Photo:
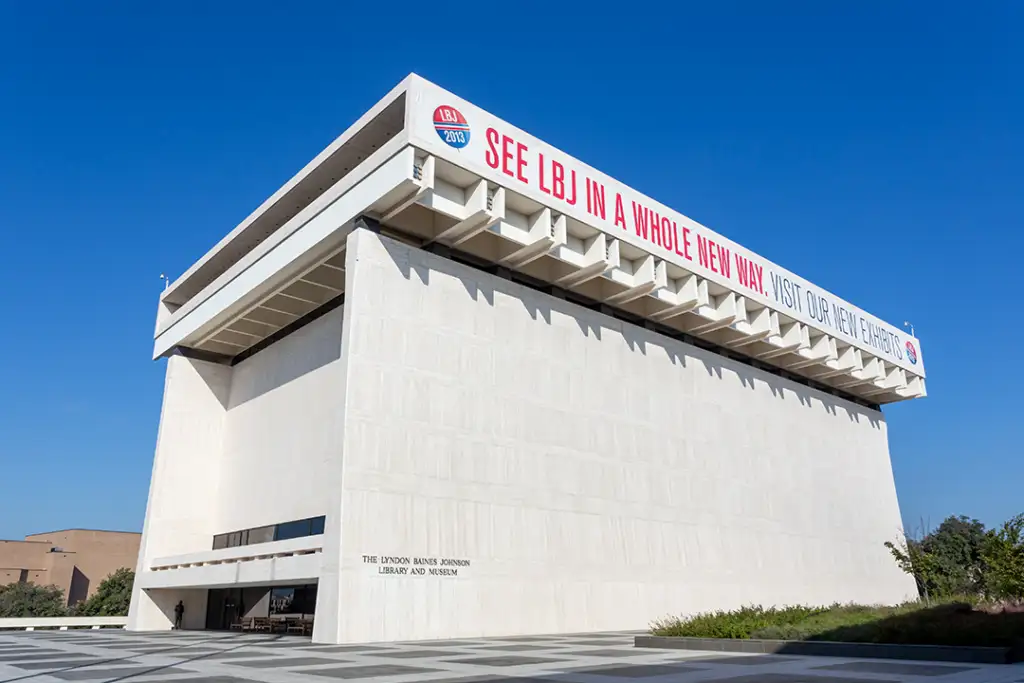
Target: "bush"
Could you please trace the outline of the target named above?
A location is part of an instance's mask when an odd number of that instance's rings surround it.
[[[130,604],[135,574],[131,569],[122,568],[107,577],[98,587],[96,592],[90,597],[71,608],[71,616],[127,616]]]
[[[947,600],[955,595],[968,595],[992,601],[1024,602],[1024,513],[1004,522],[999,529],[986,530],[980,522],[963,516],[947,518],[936,530],[925,534],[919,539],[901,535],[896,541],[884,543],[901,569],[914,577],[918,587],[919,595],[927,601],[933,599]]]
[[[1024,631],[1024,609],[1006,608],[990,604],[974,606],[970,600],[954,600],[941,604],[911,603],[895,606],[836,605],[826,608],[791,607],[780,609],[749,607],[734,611],[703,614],[688,618],[666,619],[654,624],[652,630],[653,635],[713,638],[741,638],[907,644],[962,645],[1009,647]]]
[[[750,638],[752,633],[761,629],[797,624],[812,615],[828,609],[801,607],[766,608],[759,606],[749,606],[733,611],[717,611],[686,618],[670,617],[655,622],[652,626],[652,633],[663,636],[725,638]]]
[[[799,622],[791,624],[778,624],[759,629],[753,632],[750,637],[761,639],[790,640],[813,640],[818,635],[836,628],[871,623],[898,612],[901,608],[883,607],[873,607],[857,605],[836,606],[819,610]]]
[[[59,617],[65,616],[67,612],[65,607],[63,590],[55,586],[40,586],[30,583],[12,583],[5,586],[0,586],[0,618]]]
[[[981,594],[984,584],[985,566],[981,551],[986,538],[985,526],[979,521],[963,516],[950,516],[935,529],[916,539],[909,536],[902,536],[895,542],[884,543],[900,567],[915,578],[920,596],[926,599],[945,599],[956,595]]]
[[[986,592],[994,599],[1013,602],[1024,601],[1024,513],[1005,522],[1000,529],[991,531],[987,534],[981,551],[986,567],[984,580]]]

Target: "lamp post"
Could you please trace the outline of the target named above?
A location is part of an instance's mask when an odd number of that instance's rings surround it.
[[[914,330],[914,326],[910,321],[906,321],[902,324],[905,328],[909,329],[911,336],[916,337]]]

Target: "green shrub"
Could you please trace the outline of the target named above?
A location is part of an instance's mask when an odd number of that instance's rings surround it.
[[[97,616],[127,616],[129,609],[135,575],[131,569],[123,568],[113,573],[101,582],[96,591],[92,596],[72,607],[70,611],[72,616],[86,617]]]
[[[982,555],[986,565],[985,583],[987,592],[995,599],[1015,602],[1024,600],[1024,513],[1008,520],[997,530],[989,530],[982,548]]]
[[[12,583],[0,587],[0,618],[57,617],[62,617],[66,615],[63,590],[55,586],[38,586],[31,583]]]
[[[688,618],[667,617],[652,624],[652,633],[656,635],[684,637],[735,638],[749,638],[754,631],[775,626],[793,625],[828,608],[813,608],[797,606],[778,608],[766,608],[759,606],[750,606],[732,611],[722,611],[700,614]]]
[[[993,646],[1010,646],[1024,631],[1024,611],[993,604],[975,604],[977,598],[950,600],[942,604],[914,602],[893,606],[834,605],[826,608],[790,607],[779,609],[752,606],[733,611],[701,614],[692,617],[663,619],[652,626],[653,635],[713,638],[749,638],[783,640],[808,640],[875,643]]]
[[[924,527],[918,532],[919,538],[901,534],[896,540],[884,543],[900,568],[915,578],[920,596],[926,599],[947,599],[951,596],[962,595],[982,596],[989,600],[1024,602],[1024,514],[1009,519],[996,529],[986,530],[982,522],[963,516],[949,516],[936,530],[924,533]]]

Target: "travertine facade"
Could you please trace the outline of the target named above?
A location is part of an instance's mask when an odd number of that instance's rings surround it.
[[[348,238],[347,290],[360,293],[330,313],[230,369],[176,356],[170,362],[161,441],[151,497],[174,501],[173,488],[196,463],[172,453],[166,430],[175,414],[189,427],[186,451],[203,462],[203,478],[213,493],[202,510],[192,509],[189,527],[149,513],[145,559],[186,551],[181,539],[196,538],[192,551],[204,550],[215,533],[322,513],[328,519],[314,576],[296,578],[320,582],[315,638],[327,642],[358,642],[519,633],[641,628],[663,614],[762,603],[894,602],[912,596],[915,586],[893,563],[882,544],[899,532],[899,514],[882,414],[380,236],[359,229]],[[186,582],[196,628],[205,609],[200,579]],[[219,426],[203,427],[184,410],[221,411]],[[179,594],[164,587],[150,591],[171,607]],[[179,392],[179,373],[190,375],[191,389]],[[196,396],[217,391],[224,399],[215,403]],[[251,580],[274,583],[272,571]],[[201,448],[200,433],[214,439]]]
[[[327,512],[340,520],[340,532],[326,538],[325,552],[338,551],[338,571],[320,575],[322,600],[338,582],[336,602],[319,615],[323,640],[384,641],[456,636],[643,628],[662,615],[760,603],[898,602],[914,594],[914,584],[895,566],[882,543],[897,534],[900,518],[881,414],[424,252],[360,231],[349,244],[350,288],[367,293],[346,303],[345,359],[347,388],[338,501]],[[454,578],[380,574],[383,556],[465,559]]]

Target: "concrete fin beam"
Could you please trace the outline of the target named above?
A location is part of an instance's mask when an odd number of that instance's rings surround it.
[[[795,352],[801,348],[805,348],[808,344],[805,339],[806,333],[804,326],[797,321],[780,325],[780,333],[776,336],[768,336],[765,341],[775,348],[756,354],[758,359],[768,359]]]
[[[557,245],[561,245],[566,244],[568,235],[567,228],[567,218],[563,215],[559,214],[553,221],[551,227],[551,236]]]
[[[238,315],[231,318],[221,325],[215,328],[192,345],[201,346],[214,342],[221,344],[231,344],[223,339],[215,339],[220,333],[227,331],[237,320],[244,319],[252,315],[258,315],[258,310],[263,308],[294,319],[302,317],[296,313],[276,310],[265,306],[266,302],[282,293],[290,286],[318,268],[327,261],[345,253],[345,246],[309,265],[290,280],[285,282],[277,288],[268,293],[251,305],[246,308]],[[262,325],[274,326],[270,323],[252,320]],[[285,325],[275,325],[279,330]],[[316,305],[321,305],[316,302],[307,302]],[[269,333],[261,338],[268,336],[273,333]],[[248,344],[242,347],[247,348]]]
[[[486,210],[497,220],[503,219],[506,214],[506,190],[502,187],[489,188],[484,180],[482,182],[484,186],[483,191],[485,196]]]
[[[478,207],[471,207],[468,200],[473,188],[461,188],[435,176],[434,187],[418,200],[419,204],[437,213],[460,221],[465,219],[476,210],[486,208],[483,203]]]
[[[668,307],[647,316],[658,323],[691,311],[710,302],[707,290],[707,282],[693,274],[681,278],[674,280],[673,284],[658,292],[658,301],[664,301],[667,293],[671,295],[672,302]],[[677,287],[675,292],[670,291],[672,286]]]
[[[919,398],[927,395],[925,380],[918,376],[912,376],[907,379],[906,387],[897,389],[896,393],[903,398]]]
[[[809,348],[798,350],[797,355],[802,358],[788,365],[789,368],[796,369],[825,364],[829,361],[836,360],[837,356],[834,338],[828,335],[820,335],[811,343]]]
[[[860,369],[854,369],[850,374],[848,378],[844,378],[836,382],[836,386],[843,388],[858,386],[871,383],[882,377],[881,361],[877,357],[870,356],[866,359],[863,358],[865,354],[861,353],[862,365]]]
[[[860,367],[859,358],[857,358],[857,349],[854,347],[846,347],[837,353],[837,358],[828,360],[821,371],[814,373],[814,377],[823,379],[847,374]]]
[[[633,276],[634,284],[625,290],[606,298],[606,303],[613,305],[624,304],[650,294],[656,289],[667,286],[667,268],[664,262],[657,259],[652,255],[647,255],[642,258],[639,266],[635,268]]]
[[[739,297],[733,291],[712,297],[708,305],[697,307],[696,314],[710,321],[695,327],[690,331],[697,334],[709,332],[730,326],[744,315],[744,297]]]
[[[886,371],[884,379],[875,382],[878,386],[887,390],[901,389],[907,387],[907,381],[905,371],[901,368],[897,366],[889,366]]]
[[[884,377],[876,380],[873,384],[868,386],[861,390],[862,395],[875,395],[885,393],[897,392],[901,389],[906,388],[907,384],[905,373],[900,367],[883,363],[883,369]]]
[[[469,189],[466,203],[467,217],[435,236],[434,241],[441,242],[450,246],[456,246],[484,231],[505,217],[505,188],[498,188],[489,194],[488,183],[484,180],[479,180]]]
[[[583,265],[573,272],[558,279],[555,284],[562,287],[573,287],[598,277],[611,268],[618,267],[620,262],[619,241],[608,237],[604,233],[600,233],[587,240],[584,244]]]
[[[400,213],[410,206],[420,201],[430,192],[434,190],[436,161],[434,156],[429,155],[424,158],[418,158],[414,160],[413,177],[418,186],[413,192],[406,196],[381,216],[381,221],[386,222]]]
[[[875,381],[884,377],[884,369],[882,361],[876,357],[872,356],[864,363],[864,367],[861,373],[862,377],[869,381]]]
[[[842,389],[847,389],[859,386],[870,382],[870,380],[865,379],[850,375],[834,382],[835,386]]]
[[[747,319],[734,324],[732,328],[745,336],[725,343],[732,348],[739,348],[767,338],[773,335],[778,335],[779,331],[777,314],[767,307],[764,307],[753,311],[747,310]]]
[[[549,253],[554,247],[565,244],[566,230],[566,220],[564,216],[559,216],[553,223],[551,209],[545,208],[529,217],[529,237],[532,241],[499,260],[500,264],[512,267],[521,267]]]

